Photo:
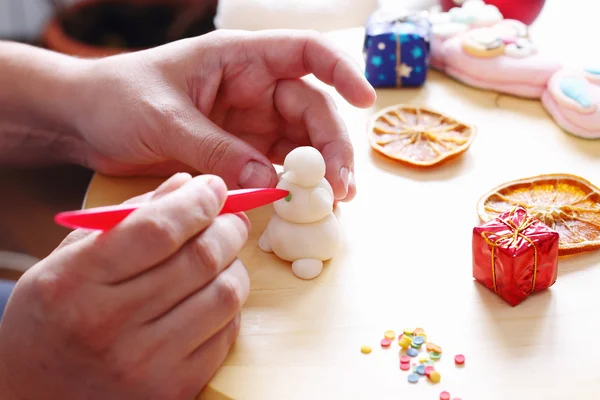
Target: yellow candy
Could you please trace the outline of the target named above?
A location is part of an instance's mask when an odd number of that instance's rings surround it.
[[[412,341],[411,340],[411,339],[404,336],[398,341],[399,346],[405,349],[409,347]]]
[[[405,335],[413,335],[413,330],[409,329],[404,329],[404,331],[403,331]]]
[[[364,354],[369,354],[371,351],[372,350],[370,346],[364,345],[361,348],[361,352]]]
[[[429,376],[429,378],[432,382],[436,383],[440,382],[441,378],[441,375],[436,371],[432,371]]]
[[[428,360],[427,357],[421,357],[419,360],[419,361],[421,364],[426,362]]]
[[[386,331],[384,336],[389,339],[392,340],[396,337],[395,332],[393,330],[390,330]]]

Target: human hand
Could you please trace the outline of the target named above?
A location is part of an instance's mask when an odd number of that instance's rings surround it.
[[[249,223],[245,215],[226,214],[217,216],[226,198],[226,187],[220,178],[208,175],[192,178],[186,174],[178,174],[155,192],[134,200],[149,202],[105,234],[76,231],[61,247],[26,273],[17,284],[0,325],[0,392],[9,399],[167,399],[193,399],[220,365],[238,334],[240,309],[249,292],[248,275],[242,263],[236,258],[247,239]]]
[[[316,33],[292,31],[265,31],[259,32],[218,31],[199,37],[180,41],[151,50],[85,62],[73,101],[79,109],[72,121],[85,143],[79,154],[82,163],[106,174],[170,174],[176,171],[196,171],[222,176],[230,189],[275,186],[277,179],[272,163],[282,164],[285,155],[297,146],[310,145],[322,152],[327,166],[326,177],[332,186],[336,200],[351,200],[355,194],[353,147],[344,124],[331,97],[301,78],[312,73],[323,82],[333,86],[351,104],[358,107],[369,107],[374,103],[375,93],[362,74],[349,58]]]

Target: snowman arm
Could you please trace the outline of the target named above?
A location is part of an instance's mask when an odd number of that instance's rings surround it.
[[[319,214],[324,214],[333,211],[333,198],[329,192],[325,189],[320,187],[315,189],[311,192],[310,199],[310,204],[313,209]]]
[[[269,253],[273,252],[268,235],[267,230],[265,230],[259,239],[258,245],[261,250],[265,252]]]

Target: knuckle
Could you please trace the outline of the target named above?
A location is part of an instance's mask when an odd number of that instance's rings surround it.
[[[225,138],[221,135],[218,135],[208,135],[202,140],[200,158],[207,172],[211,172],[215,171],[231,151],[232,144],[231,140]]]
[[[220,303],[228,310],[236,311],[240,310],[246,297],[244,290],[244,285],[233,276],[221,274],[218,283],[218,295],[220,299]]]
[[[140,221],[139,233],[140,237],[138,238],[142,243],[146,243],[149,248],[153,248],[157,247],[162,248],[175,249],[179,247],[180,243],[180,238],[174,225],[174,223],[167,218],[161,217],[150,217]]]
[[[197,213],[198,222],[206,222],[214,219],[217,215],[222,205],[219,196],[215,190],[208,185],[208,179],[221,181],[222,185],[226,186],[220,177],[214,176],[209,176],[207,179],[201,189],[197,191],[197,205],[194,209]]]
[[[208,238],[206,234],[202,234],[194,243],[193,248],[195,258],[200,261],[201,268],[207,272],[213,277],[218,275],[222,268],[223,260],[223,255],[220,246],[216,245]]]

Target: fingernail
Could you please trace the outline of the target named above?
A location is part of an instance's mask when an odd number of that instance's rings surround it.
[[[346,167],[342,167],[340,170],[340,177],[343,183],[345,193],[349,192],[348,191],[349,177],[349,172],[347,168]]]
[[[220,177],[216,176],[212,176],[208,181],[207,183],[210,188],[217,194],[221,202],[224,202],[227,196],[227,187],[223,180]]]
[[[349,186],[356,186],[355,178],[354,176],[354,172],[352,171],[350,171],[348,177],[348,182]]]
[[[272,172],[270,168],[263,164],[259,162],[252,160],[247,163],[243,168],[240,175],[238,183],[241,188],[262,188],[270,186]]]

